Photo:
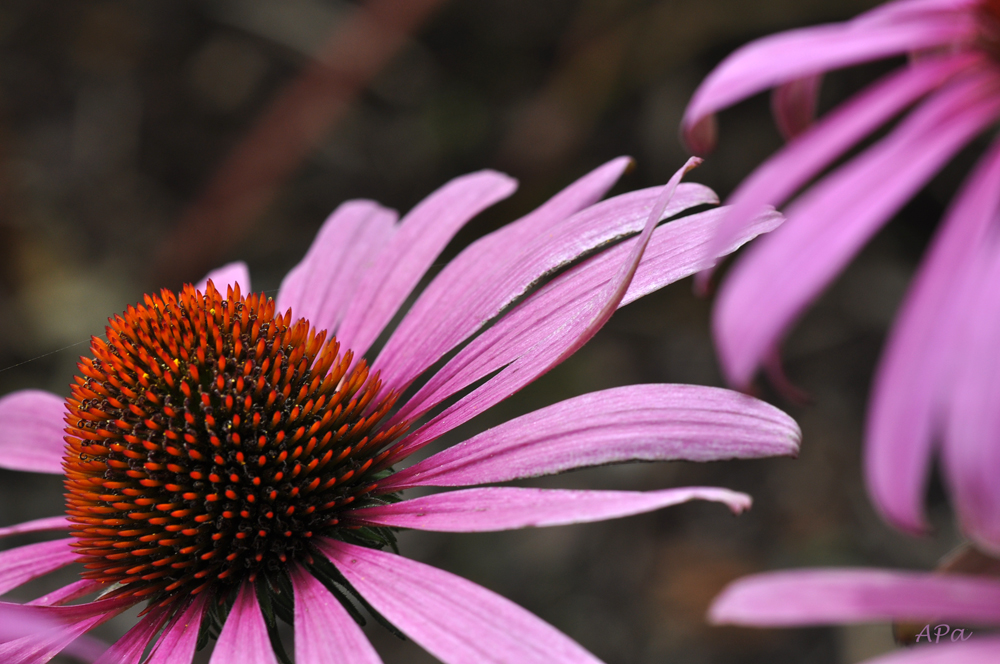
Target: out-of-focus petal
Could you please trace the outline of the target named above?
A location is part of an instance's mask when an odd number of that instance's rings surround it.
[[[63,474],[62,461],[65,444],[64,419],[66,408],[63,399],[53,394],[37,390],[24,390],[0,397],[0,467],[16,470],[57,474]]]
[[[811,126],[815,118],[818,98],[823,78],[822,74],[817,74],[793,80],[779,86],[773,90],[771,100],[772,112],[779,130],[785,139],[789,140],[801,134]]]
[[[57,517],[48,517],[25,522],[11,526],[0,528],[0,537],[4,537],[17,534],[55,530],[68,530],[71,526],[70,522],[63,516]]]
[[[679,460],[701,461],[797,454],[801,434],[795,422],[779,409],[749,396],[723,389],[690,385],[653,385],[626,386],[582,395],[508,421],[400,471],[379,482],[382,489],[395,491],[414,486],[463,486],[499,482],[563,472],[576,468],[629,461],[656,461]]]
[[[372,201],[355,200],[343,203],[325,221],[301,262],[292,269],[283,280],[276,297],[276,310],[283,313],[290,307],[295,318],[304,317],[318,330],[335,330],[362,277],[370,270],[378,266],[377,259],[396,230],[397,214]]]
[[[588,341],[606,323],[625,295],[655,228],[683,175],[701,161],[693,157],[671,179],[663,189],[649,214],[641,234],[626,244],[628,254],[622,257],[613,276],[572,316],[560,318],[560,326],[546,328],[546,334],[498,374],[444,411],[395,449],[394,455],[405,456],[442,434],[506,398],[560,363]]]
[[[956,358],[958,363],[954,383],[948,397],[948,421],[942,457],[946,483],[963,532],[984,549],[996,556],[1000,551],[1000,487],[996,480],[1000,467],[1000,388],[1000,303],[1000,242],[995,211],[990,236],[979,246],[978,266],[971,268],[965,290],[974,294],[961,309],[963,328],[954,338],[962,351]]]
[[[196,648],[198,635],[206,602],[208,598],[207,593],[201,593],[194,598],[184,610],[173,617],[158,640],[153,652],[144,664],[191,664]]]
[[[141,662],[143,654],[150,641],[154,638],[169,617],[171,607],[156,607],[152,609],[137,623],[96,660],[95,664],[129,664]]]
[[[295,654],[297,664],[381,664],[381,660],[361,629],[336,598],[315,578],[301,568],[296,567],[289,571],[294,590],[295,612],[294,624],[295,632]]]
[[[895,571],[874,569],[821,569],[775,572],[745,577],[732,583],[715,599],[708,615],[713,623],[767,626],[813,625],[873,621],[893,621],[956,620],[991,624],[1000,623],[1000,580],[977,576]]]
[[[615,183],[631,162],[629,158],[621,157],[605,164],[572,184],[528,215],[474,242],[448,263],[424,290],[390,337],[374,365],[385,382],[398,389],[409,382],[505,307],[545,272],[554,269],[553,260],[568,260],[552,251],[539,255],[533,270],[523,263],[512,269],[509,263],[537,243],[552,244],[551,236],[565,219],[598,201]],[[576,227],[578,237],[586,233],[584,228]],[[715,196],[702,187],[697,193]],[[615,220],[615,216],[609,215],[605,219]]]
[[[381,254],[372,258],[377,262],[377,269],[367,270],[351,298],[337,332],[338,340],[358,356],[364,355],[436,258],[459,229],[482,211],[512,194],[518,184],[511,177],[492,171],[481,171],[454,179],[427,197],[402,219],[398,229]]]
[[[75,561],[78,555],[70,546],[74,539],[64,539],[31,544],[0,552],[0,594],[5,593],[29,581],[66,566]]]
[[[244,582],[216,643],[209,664],[279,664],[272,648],[263,617],[252,583]]]
[[[730,211],[720,226],[716,239],[709,246],[708,255],[715,255],[766,206],[780,206],[795,192],[856,143],[951,77],[986,60],[980,53],[961,53],[921,60],[883,78],[828,113],[814,126],[761,165],[741,183],[728,202]],[[699,287],[703,289],[712,270],[707,270],[698,276]]]
[[[789,207],[784,225],[751,248],[739,261],[721,289],[714,313],[714,332],[725,374],[732,384],[746,387],[763,358],[769,353],[811,299],[817,295],[881,225],[885,223],[955,152],[998,117],[1000,101],[992,92],[993,74],[978,72],[936,94],[906,118],[892,134],[817,184]]]
[[[955,12],[926,17],[913,15],[906,20],[865,23],[859,20],[846,23],[825,25],[788,31],[757,40],[735,51],[710,73],[695,92],[685,112],[682,128],[690,149],[697,154],[705,154],[714,147],[714,132],[709,129],[715,112],[751,95],[784,83],[830,70],[899,54],[970,40],[976,36],[978,28],[974,17],[966,13]]]
[[[446,664],[483,663],[552,664],[599,664],[597,659],[568,637],[519,606],[480,586],[444,571],[392,554],[321,538],[317,543],[318,547],[337,567],[356,590],[382,615],[411,639]]]
[[[875,504],[889,521],[904,529],[915,531],[924,529],[923,508],[935,437],[943,432],[943,402],[952,389],[954,359],[952,355],[957,347],[958,322],[977,315],[975,310],[956,310],[962,294],[973,283],[962,282],[1000,208],[1000,142],[996,142],[982,160],[953,203],[921,264],[895,320],[875,375],[866,429],[865,472],[869,492]]]
[[[646,492],[556,490],[510,487],[487,487],[453,491],[425,496],[390,504],[354,510],[345,518],[353,523],[443,532],[487,532],[536,527],[545,527],[594,522],[635,515],[694,500],[702,500],[724,503],[737,515],[751,506],[751,498],[745,494],[715,487],[689,487]]]
[[[236,261],[211,271],[194,287],[203,293],[210,279],[218,291],[223,294],[227,293],[227,288],[238,284],[242,293],[251,293],[251,286],[249,268],[244,261]]]

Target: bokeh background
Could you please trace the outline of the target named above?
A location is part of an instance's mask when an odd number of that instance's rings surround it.
[[[64,394],[91,334],[102,334],[105,320],[152,289],[198,280],[211,267],[239,258],[250,263],[254,289],[274,293],[286,271],[300,259],[325,216],[343,200],[367,196],[404,212],[451,176],[486,167],[504,170],[521,180],[521,191],[471,223],[446,250],[442,263],[475,238],[524,213],[583,173],[619,154],[633,155],[637,165],[615,191],[663,183],[687,156],[676,135],[682,111],[699,80],[733,48],[769,32],[848,17],[875,4],[868,0],[226,0],[5,0],[0,6],[0,393],[36,387]],[[966,165],[961,156],[870,245],[798,326],[785,345],[786,369],[811,398],[809,405],[788,404],[762,383],[759,393],[795,415],[805,434],[798,460],[621,466],[579,472],[535,484],[575,488],[646,489],[702,484],[748,491],[757,502],[737,519],[719,505],[692,504],[610,523],[482,535],[403,534],[403,553],[467,577],[510,598],[555,625],[609,663],[851,663],[894,647],[888,626],[771,630],[708,627],[703,618],[710,600],[730,579],[759,570],[810,565],[869,565],[927,569],[958,541],[941,496],[931,498],[934,535],[917,541],[892,531],[873,513],[859,480],[862,421],[873,364],[900,298],[938,217]],[[722,383],[709,336],[710,301],[695,297],[689,279],[626,307],[587,346],[551,374],[458,432],[458,437],[574,394],[637,382]],[[722,114],[720,149],[690,177],[726,194],[780,143],[763,95]],[[60,478],[0,471],[0,526],[62,510]],[[373,626],[367,630],[388,664],[435,661],[416,646]],[[821,105],[827,108],[885,69],[878,66],[828,76]],[[69,571],[13,594],[19,600],[73,577]],[[113,640],[132,623],[128,615],[101,628]]]

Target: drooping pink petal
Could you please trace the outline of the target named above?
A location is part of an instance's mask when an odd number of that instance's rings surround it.
[[[295,612],[294,624],[295,632],[295,654],[297,664],[381,664],[381,660],[361,629],[336,598],[319,581],[299,566],[289,571],[294,590]]]
[[[366,271],[351,298],[337,332],[338,339],[358,356],[364,355],[436,258],[459,229],[483,210],[512,194],[518,184],[511,177],[492,171],[482,171],[455,178],[422,201],[402,219],[398,229],[381,254],[372,257],[378,268]]]
[[[381,269],[375,259],[384,249],[396,230],[397,214],[372,201],[356,200],[343,203],[327,218],[303,259],[283,279],[276,298],[276,310],[283,313],[290,307],[295,317],[305,317],[318,330],[335,330],[363,275],[372,269]]]
[[[448,408],[403,442],[394,452],[399,457],[406,456],[433,439],[508,397],[564,360],[588,341],[607,321],[624,297],[655,228],[683,175],[701,161],[693,157],[671,178],[654,204],[641,234],[636,238],[628,242],[628,254],[618,266],[617,273],[571,318],[560,318],[561,324],[554,329],[550,328],[546,336],[492,378]]]
[[[864,664],[994,664],[1000,657],[1000,638],[977,635],[971,638],[967,633],[963,635],[972,640],[963,643],[951,642],[949,636],[943,636],[941,642],[925,647],[906,648],[874,659],[865,660]]]
[[[5,593],[29,581],[66,566],[74,562],[78,555],[70,546],[74,539],[64,539],[31,544],[4,551],[0,555],[0,594]]]
[[[880,22],[893,22],[916,18],[932,18],[943,12],[954,12],[967,11],[980,5],[982,0],[895,0],[878,6],[854,19],[859,22],[873,23]]]
[[[1000,623],[1000,580],[977,576],[867,569],[822,569],[773,572],[742,578],[729,585],[714,601],[708,615],[713,623],[767,626],[814,625],[870,621],[951,620],[993,624]]]
[[[977,72],[938,93],[905,119],[893,133],[810,189],[787,210],[787,222],[744,254],[722,287],[715,309],[714,332],[726,377],[735,385],[746,386],[759,364],[801,312],[883,223],[887,221],[952,155],[1000,114],[1000,99],[990,91],[995,81],[991,73]]]
[[[382,490],[395,491],[414,486],[462,486],[500,482],[563,472],[576,468],[629,461],[657,461],[678,460],[703,461],[796,454],[801,434],[794,421],[777,408],[746,395],[713,387],[656,384],[621,387],[575,397],[508,421],[400,471],[379,482]]]
[[[977,33],[976,18],[967,12],[953,12],[930,16],[914,15],[898,21],[864,21],[863,16],[851,22],[818,26],[788,31],[757,40],[737,50],[712,71],[695,92],[685,112],[682,129],[690,149],[697,154],[705,154],[714,147],[715,134],[713,113],[756,93],[793,80],[872,60],[973,39]]]
[[[996,474],[1000,470],[1000,414],[997,405],[1000,394],[1000,382],[996,369],[1000,364],[1000,267],[1000,240],[996,226],[998,213],[993,210],[990,234],[981,244],[964,289],[974,295],[959,308],[962,328],[953,338],[963,351],[952,356],[957,362],[954,383],[948,397],[948,419],[942,458],[946,483],[963,532],[981,547],[995,554],[1000,553],[1000,489],[997,485]]]
[[[55,530],[68,530],[71,526],[70,522],[63,516],[56,517],[48,517],[25,522],[11,526],[0,528],[0,537],[4,537],[17,534]]]
[[[272,648],[258,601],[252,583],[244,582],[216,643],[209,664],[279,664]]]
[[[411,639],[446,664],[475,663],[562,664],[598,664],[598,660],[568,637],[515,604],[478,585],[444,571],[396,555],[321,538],[317,544],[322,553],[328,556],[354,588],[381,614]]]
[[[449,396],[514,360],[574,316],[583,315],[593,306],[589,297],[596,297],[615,274],[631,249],[627,242],[586,262],[588,266],[595,267],[600,275],[593,293],[574,303],[575,313],[565,293],[554,294],[551,300],[563,309],[546,323],[523,303],[501,319],[498,324],[474,340],[430,379],[395,415],[396,421],[419,416]],[[479,292],[478,301],[494,300],[498,306],[512,302],[545,274],[595,248],[642,228],[642,223],[650,221],[650,212],[662,190],[655,188],[616,197],[588,208],[547,234],[547,241],[530,246],[493,281],[485,286],[491,293]],[[698,224],[685,217],[655,230],[652,243],[658,245],[669,240],[677,227],[691,230],[673,238],[679,244],[670,250],[682,254],[699,233]],[[676,197],[682,199],[679,203],[672,199],[660,217],[678,213],[692,205],[708,203],[715,199],[714,193],[699,185],[694,187],[679,185]],[[705,265],[704,255],[700,252],[684,256],[668,266],[658,265],[660,282],[665,284],[667,275],[687,276],[684,270],[685,261],[694,261],[699,268]],[[511,329],[531,332],[517,344],[513,344]],[[641,264],[636,279],[642,281],[649,270]],[[692,215],[709,223],[715,217]],[[632,297],[634,291],[631,285],[625,298]],[[643,264],[653,260],[644,253]],[[477,327],[487,320],[483,318],[476,323]],[[527,300],[537,300],[536,293]],[[561,282],[566,274],[555,279]],[[543,288],[550,291],[552,284]]]
[[[554,233],[565,219],[596,202],[611,188],[632,161],[623,156],[602,166],[575,182],[528,215],[474,242],[447,264],[422,293],[395,330],[374,364],[386,383],[398,388],[409,382],[505,307],[543,273],[555,268],[551,263],[554,252],[540,255],[534,270],[527,270],[524,264],[511,269],[510,262],[532,245],[544,241],[542,234]]]
[[[960,53],[923,59],[884,77],[827,114],[814,126],[762,164],[741,183],[728,202],[730,211],[721,225],[716,239],[709,247],[708,253],[713,256],[766,206],[780,206],[793,194],[859,141],[887,122],[897,114],[958,73],[975,68],[986,61],[981,53]],[[698,276],[699,288],[704,288],[712,270],[707,270]]]
[[[27,602],[27,605],[46,606],[58,606],[96,592],[107,587],[96,581],[85,579],[81,579],[33,600]]]
[[[487,532],[535,527],[547,527],[614,519],[656,510],[694,500],[703,500],[724,503],[737,515],[751,506],[751,498],[745,494],[714,487],[689,487],[646,492],[557,490],[510,487],[487,487],[453,491],[425,496],[390,504],[354,510],[345,517],[352,523],[443,532]]]
[[[141,662],[143,653],[150,642],[163,626],[170,614],[170,607],[154,607],[137,623],[96,660],[95,664],[129,664]]]
[[[994,185],[1000,180],[1000,143],[995,143],[955,199],[919,268],[895,320],[875,375],[866,429],[865,474],[868,488],[873,501],[887,519],[902,528],[915,532],[924,528],[923,507],[932,456],[932,442],[943,430],[942,400],[952,389],[953,350],[957,347],[958,321],[977,315],[975,311],[957,311],[955,307],[966,288],[960,285],[1000,208],[1000,189]]]
[[[198,635],[204,610],[208,597],[207,593],[201,593],[194,598],[182,612],[176,614],[164,630],[150,656],[144,664],[191,664],[196,648]]]
[[[0,467],[22,471],[63,474],[62,461],[65,444],[63,439],[65,425],[63,419],[66,413],[64,400],[54,394],[37,390],[22,390],[0,398]]]
[[[589,259],[560,275],[531,295],[516,308],[464,348],[432,377],[401,409],[397,417],[414,417],[437,405],[453,394],[522,357],[537,344],[562,327],[567,320],[574,320],[586,314],[593,301],[612,280],[619,266],[631,250],[630,240]],[[618,306],[624,305],[679,279],[693,274],[707,265],[704,248],[713,238],[724,210],[711,210],[673,221],[656,229],[626,294]],[[781,217],[773,212],[761,216],[741,233],[729,247],[723,247],[723,254],[730,252],[759,233],[770,231],[780,223]],[[410,441],[417,441],[428,432],[420,430]]]
[[[194,287],[203,293],[210,279],[218,291],[225,294],[229,286],[239,285],[242,293],[251,293],[251,286],[249,268],[244,261],[237,261],[225,265],[210,272]]]
[[[789,140],[801,134],[811,126],[815,118],[818,98],[823,78],[822,74],[817,74],[793,80],[779,86],[773,90],[771,100],[772,112],[779,130],[785,139]]]

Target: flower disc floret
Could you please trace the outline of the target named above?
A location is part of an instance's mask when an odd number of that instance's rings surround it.
[[[381,393],[381,382],[364,363],[302,318],[293,324],[291,310],[276,316],[274,300],[258,294],[242,297],[238,286],[223,297],[210,281],[203,293],[188,285],[178,295],[166,290],[108,321],[106,339],[92,338],[92,358],[83,357],[67,403],[65,473],[67,509],[87,578],[119,585],[115,592],[165,602],[210,588],[221,593],[247,580],[284,571],[289,561],[311,562],[311,540],[318,535],[338,537],[342,510],[380,502],[371,495],[391,453],[387,447],[405,431],[405,424],[379,428],[398,395]]]

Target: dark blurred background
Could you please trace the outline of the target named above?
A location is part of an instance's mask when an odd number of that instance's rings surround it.
[[[442,262],[474,238],[512,220],[588,170],[619,154],[632,155],[637,165],[615,191],[663,183],[687,156],[676,136],[681,114],[698,81],[728,53],[752,38],[801,25],[845,19],[876,4],[870,0],[374,0],[238,0],[166,1],[5,0],[0,15],[0,393],[31,387],[65,393],[90,334],[102,334],[105,320],[152,289],[199,280],[209,268],[240,258],[250,263],[254,289],[273,293],[286,271],[300,259],[325,216],[344,199],[367,197],[404,211],[454,175],[486,167],[504,170],[521,180],[521,191],[469,225],[443,255]],[[721,485],[753,494],[756,506],[736,519],[719,505],[693,504],[609,523],[482,535],[404,534],[403,553],[472,579],[533,611],[610,663],[851,663],[894,647],[887,626],[785,630],[714,629],[703,622],[710,599],[730,580],[756,570],[810,565],[874,565],[927,569],[957,541],[944,504],[933,502],[934,537],[915,541],[891,530],[873,513],[859,479],[862,421],[873,364],[904,288],[963,166],[960,159],[911,204],[867,249],[794,331],[784,348],[787,372],[813,399],[809,406],[793,406],[761,385],[761,394],[796,416],[805,432],[800,458],[702,465],[683,463],[611,467],[576,473],[536,484],[577,488],[646,489],[688,485]],[[462,435],[572,395],[638,381],[722,384],[708,332],[711,302],[694,297],[689,279],[622,309],[595,339],[557,370],[458,433]],[[780,144],[763,95],[722,114],[720,149],[689,178],[711,185],[723,196]],[[0,471],[0,525],[58,513],[62,507],[60,478]],[[370,626],[367,631],[388,663],[434,661],[417,647]],[[825,109],[883,70],[877,67],[834,74],[826,80],[822,104]],[[104,626],[104,638],[114,639],[131,624],[131,615]],[[71,571],[14,596],[72,579]]]

